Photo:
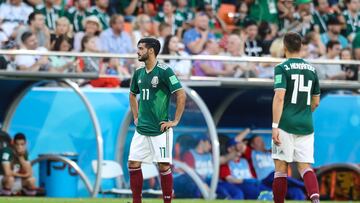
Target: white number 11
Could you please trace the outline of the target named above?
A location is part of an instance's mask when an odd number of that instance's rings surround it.
[[[304,75],[294,74],[292,76],[291,74],[291,79],[294,80],[294,87],[292,95],[291,103],[296,104],[297,102],[297,98],[298,92],[306,92],[307,94],[307,105],[310,105],[311,92],[312,82],[313,81],[309,80],[307,86],[304,86]]]
[[[142,89],[143,93],[142,96],[143,98],[141,99],[145,100],[149,100],[149,89]]]

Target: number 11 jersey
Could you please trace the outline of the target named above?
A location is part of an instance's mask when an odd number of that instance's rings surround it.
[[[318,77],[314,67],[302,59],[298,58],[290,58],[275,67],[274,82],[274,90],[281,89],[286,90],[284,101],[283,112],[279,124],[279,128],[289,133],[299,135],[307,135],[314,132],[311,107],[311,97],[314,95],[320,95],[320,89]]]

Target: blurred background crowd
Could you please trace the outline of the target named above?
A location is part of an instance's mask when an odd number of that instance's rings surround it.
[[[345,60],[360,60],[360,0],[212,0],[20,0],[0,0],[0,42],[3,49],[19,49],[47,51],[129,54],[136,53],[137,43],[140,38],[153,36],[160,40],[162,47],[161,54],[182,56],[195,55],[219,55],[239,57],[258,56],[284,57],[282,41],[283,34],[289,31],[299,32],[303,37],[302,57],[306,59]],[[88,57],[38,56],[23,55],[11,56],[0,56],[0,68],[5,70],[65,72],[98,72],[102,74],[129,77],[138,64],[133,60]],[[180,77],[198,76],[247,77],[272,78],[274,63],[245,63],[217,61],[165,60]],[[337,80],[358,80],[358,65],[316,65],[320,79]],[[98,87],[117,87],[122,85],[118,80],[92,81],[91,85]]]

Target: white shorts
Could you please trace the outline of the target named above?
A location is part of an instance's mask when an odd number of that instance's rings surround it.
[[[16,177],[14,183],[13,187],[11,189],[12,192],[17,192],[21,191],[22,187],[22,178]],[[0,188],[1,190],[3,185],[2,183],[4,176],[2,175],[0,175]]]
[[[297,135],[291,134],[279,129],[279,138],[281,143],[279,146],[275,145],[272,140],[272,158],[288,162],[288,163],[292,162],[309,163],[314,163],[314,133],[307,135]]]
[[[136,130],[132,139],[130,148],[129,159],[131,161],[136,161],[148,163],[158,162],[167,163],[172,163],[172,158],[173,136],[173,129],[171,128],[165,132],[157,136],[146,136],[139,134]]]

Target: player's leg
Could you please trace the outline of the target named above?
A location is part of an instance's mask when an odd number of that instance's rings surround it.
[[[35,187],[36,189],[35,183],[36,181],[34,177],[27,177],[29,178],[25,178],[21,179],[22,189],[26,196],[27,195],[32,196],[36,195],[36,192]]]
[[[2,187],[1,194],[6,196],[10,196],[11,194],[11,193],[15,180],[14,176],[10,175],[4,175],[2,181]]]
[[[130,187],[132,191],[133,201],[133,203],[141,203],[142,193],[143,181],[143,177],[141,168],[141,164],[143,161],[147,161],[147,159],[151,156],[151,152],[149,142],[149,138],[143,135],[141,135],[135,131],[134,137],[132,139],[131,143],[129,156],[128,167],[130,179]]]
[[[305,187],[308,195],[311,200],[315,203],[319,202],[319,190],[317,178],[314,172],[311,167],[311,164],[314,163],[314,134],[310,134],[310,135],[301,136],[297,136],[295,143],[294,161],[298,162],[297,167],[298,165],[298,170],[302,177],[304,181]]]
[[[294,136],[280,129],[279,130],[279,137],[281,144],[276,146],[273,142],[272,145],[272,158],[274,159],[275,167],[274,179],[272,187],[273,190],[274,200],[275,203],[284,203],[287,192],[287,177],[288,163],[292,162],[293,160],[294,142]]]
[[[173,192],[173,178],[171,166],[172,160],[172,154],[173,136],[173,132],[171,128],[162,134],[158,136],[151,137],[152,149],[153,147],[154,155],[154,161],[158,163],[160,172],[161,180],[161,186],[163,194],[164,203],[170,203],[172,198]]]

